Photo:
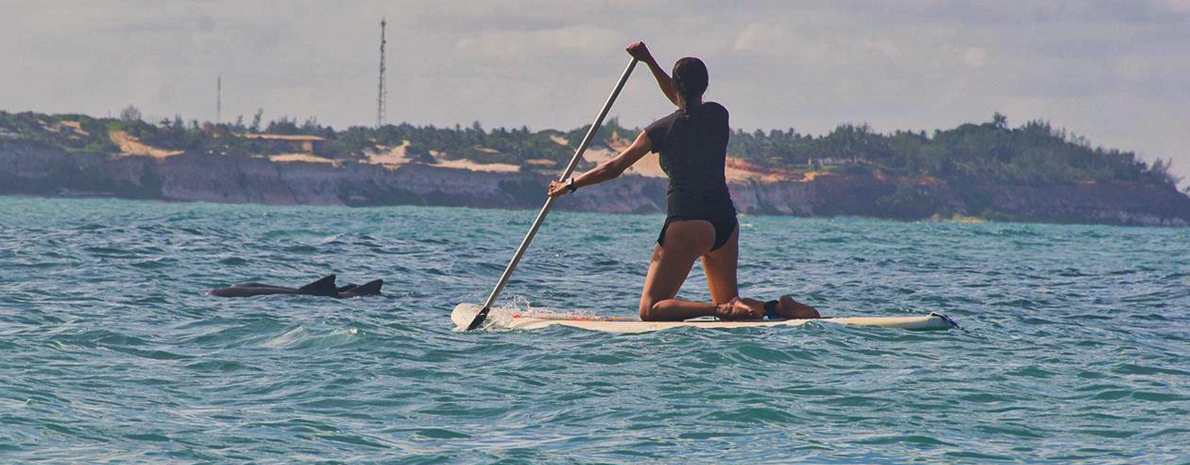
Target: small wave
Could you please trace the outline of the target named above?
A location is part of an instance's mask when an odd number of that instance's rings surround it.
[[[223,265],[234,266],[238,266],[250,264],[249,260],[248,260],[239,256],[234,256],[230,257],[224,258],[217,262]]]
[[[150,342],[140,337],[128,335],[107,330],[89,330],[81,333],[69,334],[59,334],[50,338],[52,341],[84,347],[114,346],[121,347],[141,347],[148,346]]]
[[[985,434],[994,435],[1003,435],[1021,438],[1038,439],[1048,437],[1044,431],[1039,431],[1034,427],[1017,424],[1009,424],[1008,423],[995,425],[980,425],[977,429]]]
[[[89,247],[83,247],[82,250],[96,257],[107,258],[131,258],[140,256],[141,254],[135,251],[112,247],[107,247],[91,246]]]
[[[342,234],[336,234],[320,238],[313,242],[318,245],[341,244],[345,244],[341,240]]]
[[[177,260],[166,257],[157,258],[131,263],[131,267],[149,270],[156,270],[169,268],[177,265]]]
[[[710,420],[736,423],[746,425],[757,424],[774,426],[779,425],[789,425],[802,423],[803,419],[785,410],[758,406],[716,411],[708,414],[704,417]]]
[[[239,362],[224,360],[206,360],[185,365],[187,369],[203,372],[224,373],[240,371],[262,371]]]
[[[1190,376],[1190,371],[1182,370],[1174,368],[1170,368],[1154,366],[1148,366],[1129,363],[1125,363],[1115,367],[1110,372],[1123,375],[1142,375],[1159,374],[1183,376]]]
[[[315,238],[326,238],[328,233],[325,231],[318,231],[306,229],[295,229],[293,230],[271,230],[264,233],[263,236],[266,239],[276,239],[300,237]]]
[[[920,446],[954,446],[954,444],[929,436],[918,434],[896,434],[892,435],[875,435],[859,439],[854,442],[859,444],[878,445],[902,443]]]
[[[472,437],[470,435],[442,428],[424,428],[416,431],[415,435],[424,438],[436,440],[464,439],[468,439]]]
[[[351,343],[356,341],[361,335],[359,330],[355,328],[336,330],[332,331],[328,334],[320,335],[314,334],[300,326],[260,342],[257,346],[276,349],[296,349],[332,347]]]

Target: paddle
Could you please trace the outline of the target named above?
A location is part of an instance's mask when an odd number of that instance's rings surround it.
[[[491,307],[499,296],[550,210],[556,198],[548,197],[530,229],[511,260],[505,269],[498,283],[489,296],[480,311],[467,327],[468,331],[478,328],[486,319]],[[617,84],[604,105],[602,109],[577,149],[572,159],[558,180],[563,182],[570,177],[603,121],[634,68],[638,60],[632,59],[622,74]]]

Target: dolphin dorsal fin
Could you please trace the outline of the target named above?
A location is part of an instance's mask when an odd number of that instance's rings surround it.
[[[368,295],[379,295],[381,287],[383,284],[383,280],[376,280],[357,286],[349,286],[352,288],[345,290],[340,290],[339,298],[350,298]]]
[[[377,280],[371,281],[361,285],[355,288],[354,291],[357,295],[379,295],[384,280],[378,279]]]
[[[331,274],[299,288],[301,291],[316,295],[335,295],[337,291],[335,283],[336,275]]]

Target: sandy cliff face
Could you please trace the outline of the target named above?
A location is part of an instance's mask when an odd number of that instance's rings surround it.
[[[0,194],[63,196],[110,196],[128,198],[239,203],[337,205],[357,206],[402,204],[491,208],[540,208],[549,176],[526,171],[516,172],[478,171],[414,163],[387,165],[349,162],[338,163],[275,162],[268,159],[194,154],[161,157],[68,153],[27,144],[9,143],[0,147]],[[915,220],[937,214],[961,214],[1033,221],[1179,226],[1190,226],[1190,198],[1171,189],[1139,184],[1099,183],[1047,186],[1002,185],[977,181],[953,183],[935,179],[905,179],[864,176],[826,175],[804,178],[761,175],[733,177],[730,188],[738,210],[744,213],[807,216],[855,215]],[[626,175],[616,181],[586,188],[557,202],[558,209],[620,213],[665,212],[666,179],[646,175]]]

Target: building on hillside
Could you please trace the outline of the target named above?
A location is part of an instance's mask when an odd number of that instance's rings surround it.
[[[307,153],[313,154],[321,152],[326,139],[321,137],[308,135],[257,134],[239,134],[238,137],[254,140],[258,141],[267,145],[270,149],[278,151],[289,151]]]
[[[842,165],[848,163],[848,160],[835,158],[831,157],[825,158],[812,158],[810,164],[812,169],[817,170],[821,170],[823,166],[827,166]]]

